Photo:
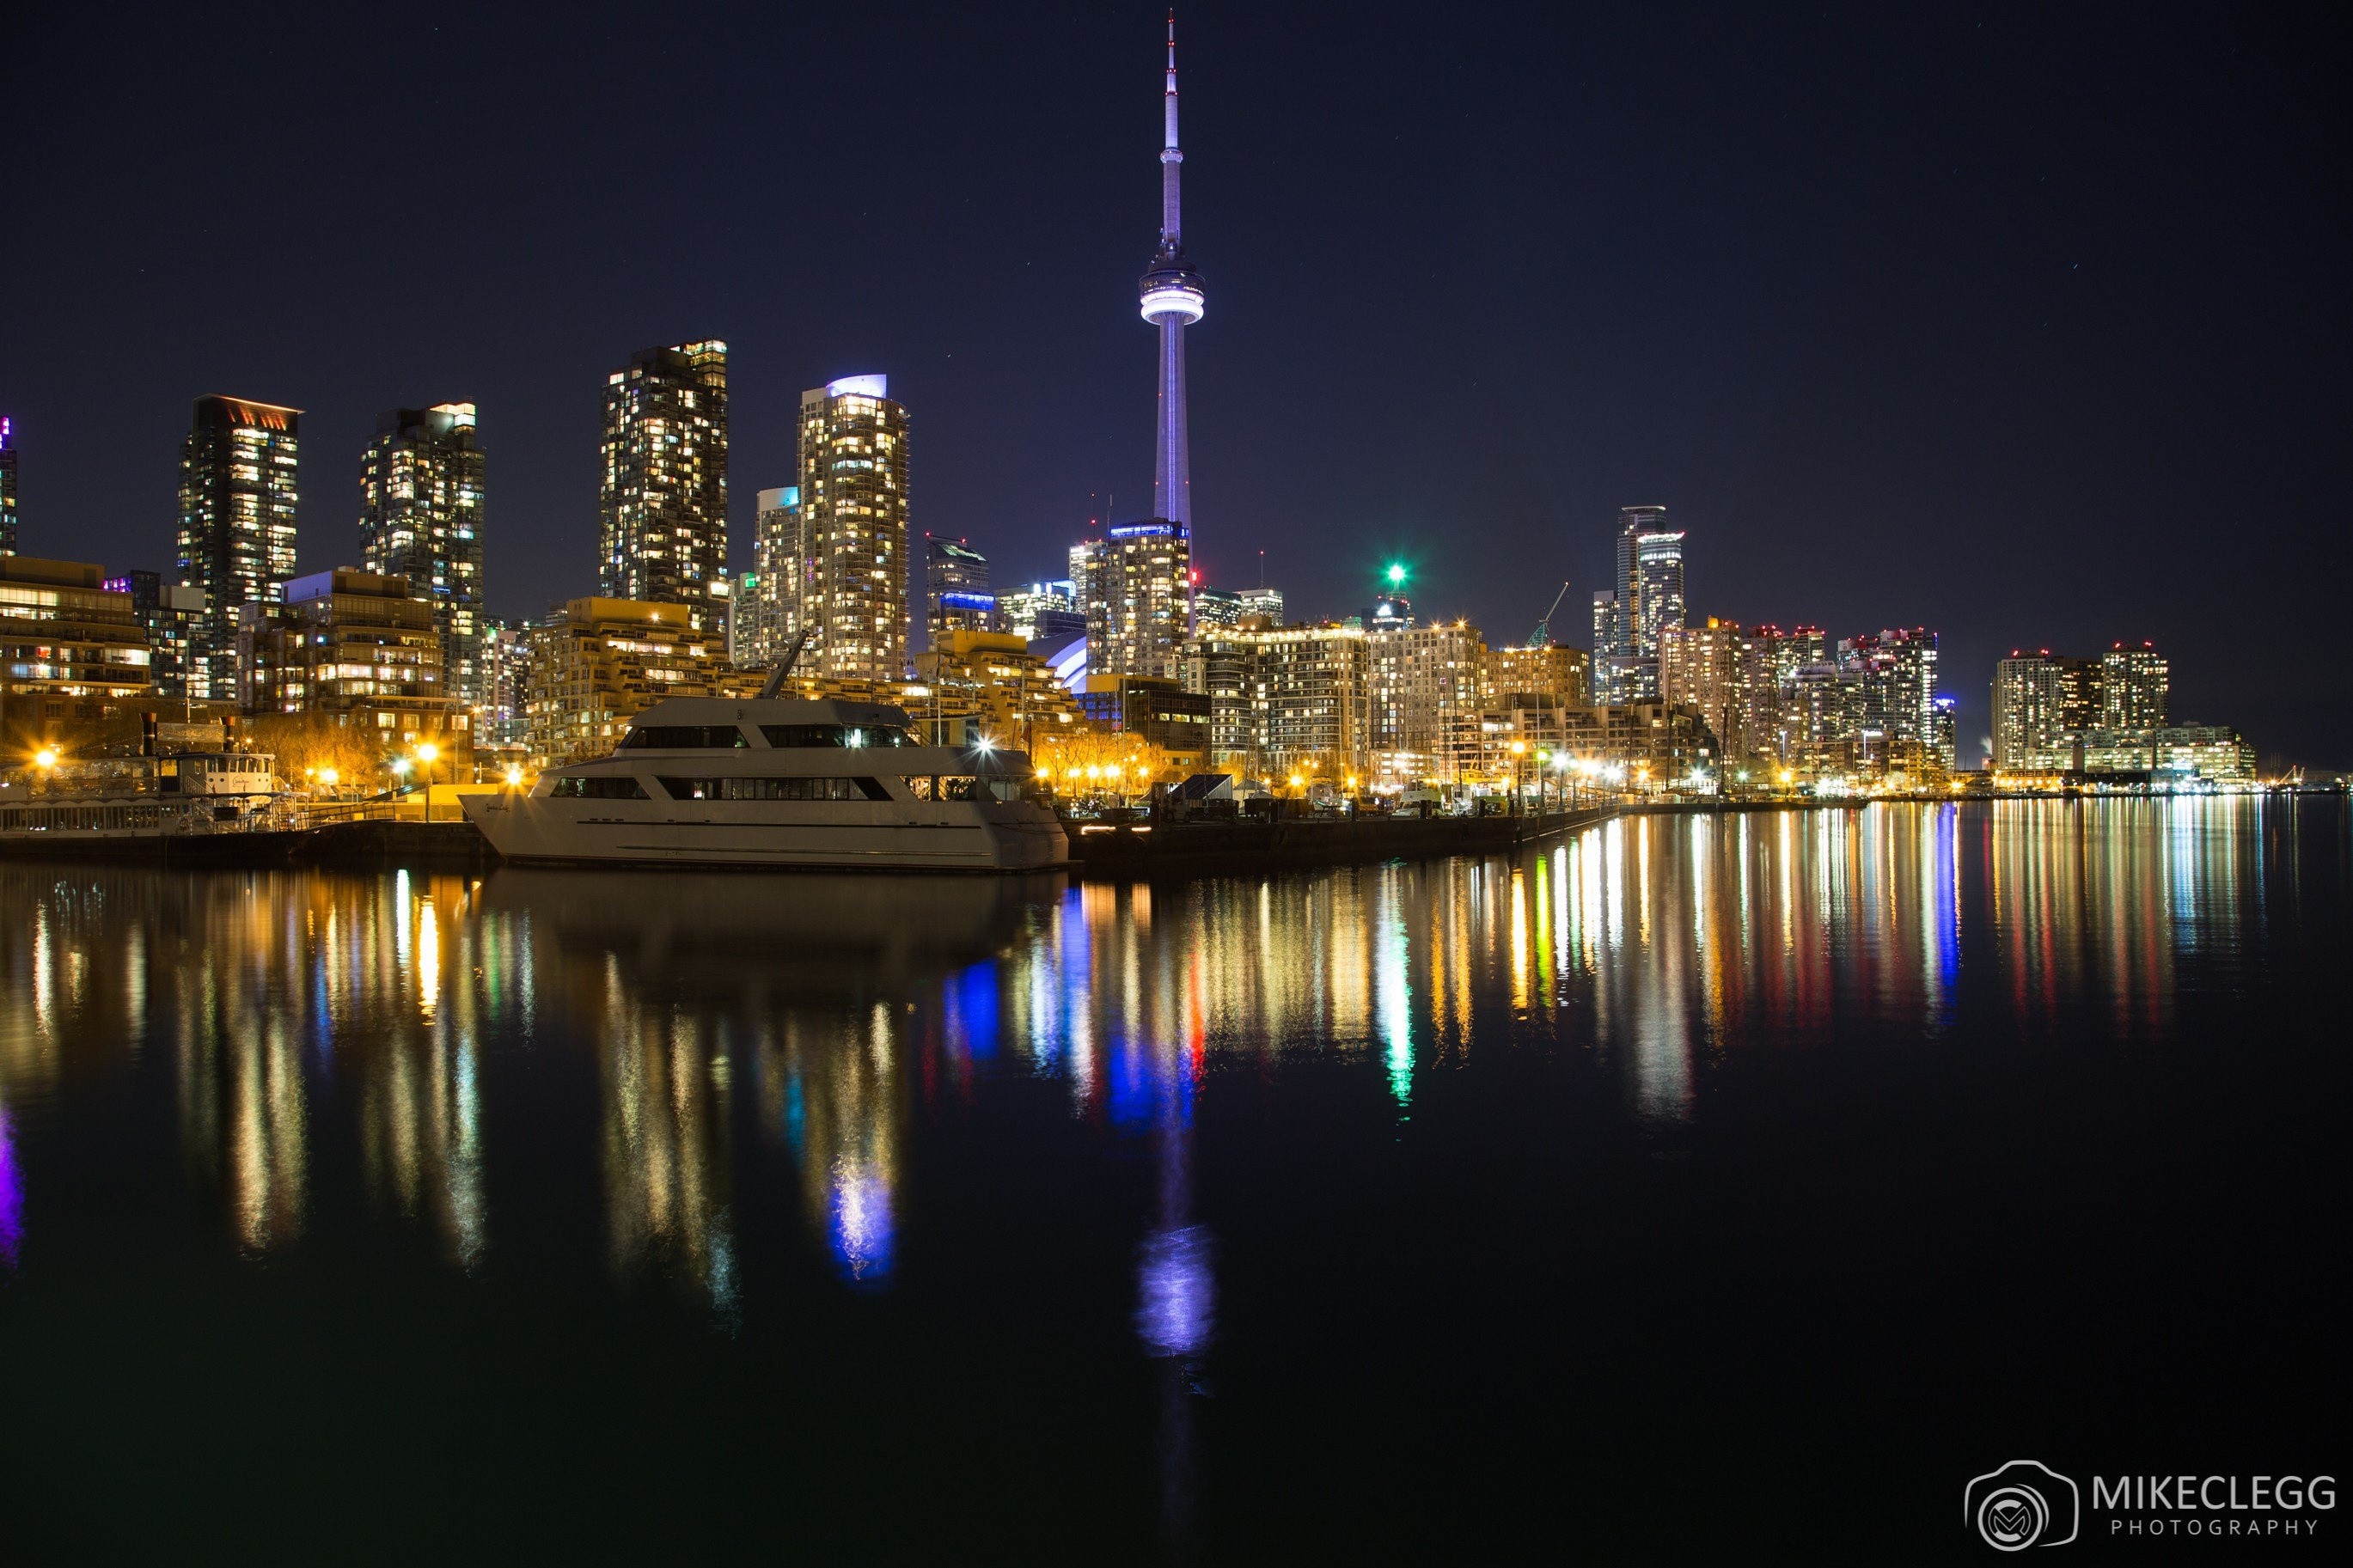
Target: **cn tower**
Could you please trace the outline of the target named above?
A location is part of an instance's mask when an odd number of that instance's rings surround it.
[[[1204,315],[1205,292],[1200,274],[1187,261],[1181,237],[1180,170],[1183,155],[1178,145],[1178,101],[1172,10],[1168,19],[1167,60],[1164,100],[1165,142],[1159,156],[1163,170],[1163,210],[1159,246],[1140,281],[1141,316],[1159,330],[1160,345],[1155,489],[1155,517],[1190,527],[1189,463],[1183,330]]]

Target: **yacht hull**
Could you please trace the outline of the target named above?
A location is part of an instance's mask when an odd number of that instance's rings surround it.
[[[946,802],[912,806],[894,802],[775,804],[561,800],[516,795],[461,796],[466,816],[503,859],[522,863],[701,867],[829,870],[1021,872],[1057,868],[1071,863],[1068,837],[1050,812],[1027,802]]]

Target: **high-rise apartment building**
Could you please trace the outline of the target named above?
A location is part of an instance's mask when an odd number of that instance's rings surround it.
[[[746,668],[767,668],[779,659],[800,628],[800,616],[809,563],[805,550],[798,485],[760,489],[756,498],[754,570],[736,584],[732,600],[731,658]]]
[[[1261,619],[1268,627],[1279,627],[1285,625],[1285,600],[1282,589],[1261,585],[1257,587],[1239,590],[1237,595],[1242,619]]]
[[[1993,764],[1997,770],[2039,772],[2073,767],[2076,739],[2097,726],[2103,707],[2097,662],[2055,656],[2046,649],[2031,653],[2017,651],[1997,663],[1991,695]]]
[[[728,399],[725,342],[706,341],[642,351],[607,377],[603,402],[599,582],[604,597],[686,605],[692,629],[710,633],[723,648],[732,593],[727,570]]]
[[[1091,673],[1174,677],[1181,671],[1185,645],[1193,629],[1189,528],[1181,523],[1152,520],[1108,529],[1102,539],[1089,541],[1073,552],[1073,578],[1082,584],[1089,605],[1089,666]]]
[[[368,573],[406,579],[417,597],[429,605],[444,665],[440,694],[461,710],[475,710],[489,705],[491,677],[485,647],[484,556],[485,457],[477,437],[475,404],[447,403],[422,409],[398,409],[382,415],[362,461],[361,562]]]
[[[177,568],[179,584],[202,590],[207,605],[191,642],[185,694],[192,699],[230,700],[237,697],[235,655],[240,612],[248,603],[275,604],[295,567],[299,409],[217,395],[196,398],[180,466]]]
[[[908,415],[889,395],[886,375],[844,377],[802,395],[798,438],[801,552],[807,566],[797,584],[794,624],[815,628],[801,667],[826,678],[889,680],[904,679],[908,667],[907,557],[909,534]]]
[[[1371,769],[1372,685],[1368,635],[1359,626],[1216,630],[1187,644],[1184,658],[1186,688],[1208,694],[1211,764],[1235,766],[1255,776],[1280,777],[1302,772],[1335,784],[1352,774],[1364,779]]]
[[[1807,731],[1807,722],[1795,705],[1799,670],[1826,664],[1829,655],[1827,636],[1820,626],[1801,626],[1787,629],[1769,623],[1748,629],[1742,647],[1746,668],[1742,679],[1747,707],[1737,726],[1742,752],[1726,751],[1736,760],[1743,755],[1788,762],[1798,760]]]
[[[989,593],[988,560],[965,541],[938,538],[926,533],[923,541],[924,628],[925,647],[935,645],[946,630],[995,631],[997,602]]]
[[[1938,655],[1937,633],[1924,627],[1885,630],[1840,640],[1838,665],[1857,681],[1856,734],[1864,762],[1883,766],[1893,755],[1914,754],[1931,742],[1935,725],[1935,690]]]
[[[0,416],[0,557],[16,552],[19,521],[18,500],[18,458],[14,438],[12,419]]]
[[[1085,613],[1077,608],[1076,585],[1069,579],[1034,583],[997,595],[998,616],[1006,631],[1028,642],[1084,634],[1087,628]]]
[[[1700,624],[1665,627],[1660,638],[1660,694],[1666,702],[1695,708],[1717,741],[1719,755],[1727,759],[1746,758],[1755,748],[1748,732],[1753,703],[1749,684],[1757,664],[1750,651],[1754,639],[1740,625],[1711,616]]]
[[[2153,644],[2146,642],[2132,647],[2118,642],[2100,660],[2101,727],[2113,731],[2158,730],[2167,727],[2169,694],[2169,662],[2155,651]]]
[[[1239,625],[1242,615],[1240,596],[1233,591],[1210,587],[1196,588],[1194,598],[1194,610],[1197,627],[1231,627]]]
[[[1615,588],[1594,595],[1595,668],[1598,695],[1601,700],[1621,704],[1659,695],[1660,639],[1664,630],[1684,624],[1683,531],[1668,530],[1664,506],[1639,505],[1621,508],[1616,544]]]
[[[1370,626],[1365,645],[1367,684],[1366,741],[1372,777],[1401,787],[1434,778],[1455,783],[1467,755],[1475,754],[1480,717],[1489,700],[1487,648],[1478,629],[1461,622],[1419,626],[1395,616]]]
[[[149,669],[153,696],[176,700],[188,698],[187,679],[195,638],[203,625],[207,598],[202,590],[165,582],[160,573],[135,569],[104,581],[107,590],[128,595],[146,637]]]

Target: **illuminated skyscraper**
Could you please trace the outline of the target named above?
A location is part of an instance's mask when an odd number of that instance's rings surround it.
[[[816,628],[802,667],[825,677],[900,679],[908,672],[908,417],[905,408],[889,399],[886,375],[848,376],[802,395],[798,446],[803,549],[807,566],[800,591],[802,623]]]
[[[989,593],[989,574],[987,559],[964,541],[934,538],[927,533],[923,537],[925,646],[936,646],[946,630],[997,631],[995,599]]]
[[[181,585],[203,590],[207,604],[191,638],[185,695],[196,700],[234,700],[237,693],[235,659],[239,613],[247,603],[279,604],[283,582],[295,571],[299,409],[217,395],[196,398],[181,459],[176,570]]]
[[[687,605],[691,627],[712,634],[723,647],[731,592],[727,573],[728,402],[725,342],[708,341],[642,351],[608,377],[604,397],[600,508],[599,594],[607,597]]]
[[[1142,316],[1158,329],[1160,340],[1155,478],[1155,517],[1188,530],[1191,521],[1184,330],[1203,316],[1205,296],[1202,278],[1187,258],[1181,235],[1180,172],[1183,156],[1178,145],[1178,101],[1172,13],[1169,19],[1164,105],[1164,145],[1159,156],[1163,171],[1163,209],[1159,245],[1139,285]]]
[[[1086,616],[1077,606],[1075,584],[1067,579],[1034,583],[997,595],[998,614],[1008,632],[1027,641],[1085,634]]]
[[[1898,742],[1928,743],[1936,722],[1936,633],[1920,625],[1904,630],[1888,630],[1838,641],[1838,667],[1861,681],[1862,710],[1856,718],[1862,741],[1879,741],[1891,747]]]
[[[1114,528],[1073,552],[1073,573],[1089,605],[1089,667],[1091,673],[1179,678],[1185,644],[1192,633],[1192,591],[1189,530],[1179,522],[1155,520]]]
[[[2076,743],[2082,735],[2097,725],[2104,707],[2098,663],[2054,655],[2046,649],[2031,653],[2019,651],[1997,663],[1991,696],[1993,766],[2003,771],[2042,771],[2073,767]]]
[[[1202,586],[1195,591],[1194,605],[1197,630],[1210,627],[1230,628],[1238,625],[1242,614],[1240,596],[1232,591]]]
[[[1746,732],[1751,702],[1746,684],[1755,665],[1748,654],[1752,640],[1738,624],[1710,616],[1699,625],[1668,626],[1661,635],[1660,694],[1667,702],[1696,708],[1718,742],[1718,755],[1732,759],[1745,759],[1756,746]]]
[[[778,659],[799,628],[803,588],[807,574],[798,486],[763,489],[757,492],[754,571],[737,584],[733,605],[735,622],[732,656],[736,662],[751,668],[766,668]]]
[[[1639,505],[1621,508],[1616,551],[1616,587],[1594,595],[1596,700],[1622,704],[1659,695],[1660,636],[1668,627],[1684,625],[1683,532],[1667,530],[1664,506]]]
[[[13,420],[0,416],[0,556],[16,553],[18,526],[17,455],[13,439]]]
[[[417,597],[429,604],[444,663],[438,693],[464,711],[489,705],[491,681],[486,656],[483,599],[485,456],[477,443],[475,405],[451,402],[422,410],[400,409],[383,414],[363,459],[362,563],[367,573],[406,579]]]
[[[2156,653],[2151,642],[2129,647],[2119,642],[2102,657],[2100,676],[2101,727],[2114,731],[2158,730],[2167,726],[2169,691],[2169,661]]]

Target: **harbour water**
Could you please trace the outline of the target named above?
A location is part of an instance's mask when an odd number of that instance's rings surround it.
[[[1620,819],[1518,855],[1157,884],[499,870],[458,877],[0,864],[0,1454],[8,1536],[87,1557],[219,1541],[275,1556],[742,1548],[821,1562],[947,1550],[1090,1561],[1871,1543],[1910,1560],[1955,1545],[1953,1500],[1967,1478],[2023,1455],[2088,1473],[2268,1473],[2335,1465],[2347,1380],[2332,1279],[2345,1242],[2348,832],[2340,800],[2026,802]]]

